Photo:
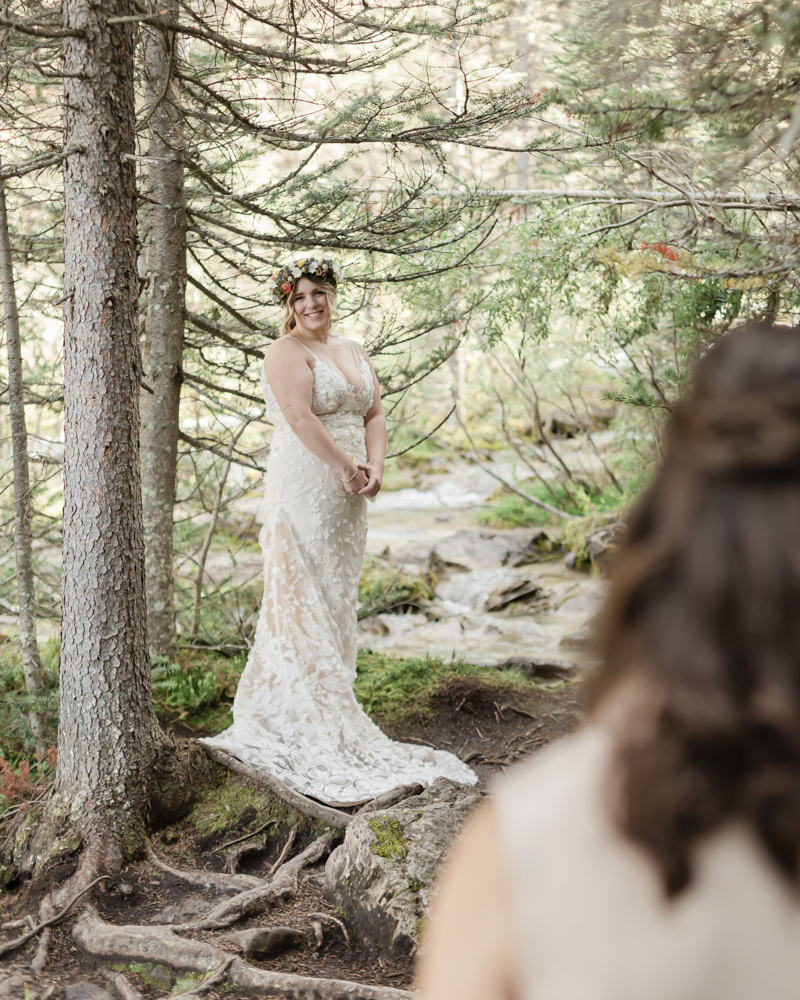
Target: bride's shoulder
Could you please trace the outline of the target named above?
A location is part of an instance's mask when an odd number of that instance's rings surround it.
[[[290,336],[283,336],[273,341],[265,353],[265,363],[276,361],[286,361],[296,357],[299,361],[307,356],[303,346]]]

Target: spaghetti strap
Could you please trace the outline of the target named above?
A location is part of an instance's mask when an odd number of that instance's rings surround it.
[[[310,348],[297,338],[293,337],[292,339],[303,347],[306,351],[314,360],[315,364],[318,359],[317,355]]]
[[[363,371],[361,365],[361,356],[354,341],[348,341],[350,344],[354,359],[356,372],[359,374],[361,386],[358,390],[359,394],[363,390],[365,382]],[[354,387],[353,386],[355,392],[355,385]]]

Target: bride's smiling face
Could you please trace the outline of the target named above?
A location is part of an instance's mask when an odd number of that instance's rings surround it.
[[[298,281],[293,302],[294,312],[298,331],[312,335],[327,332],[330,327],[331,315],[327,296],[324,290],[308,278],[302,277]]]

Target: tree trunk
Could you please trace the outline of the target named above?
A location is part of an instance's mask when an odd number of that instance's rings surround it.
[[[170,80],[175,36],[147,27],[143,28],[145,72],[152,137],[149,152],[154,161],[148,165],[148,193],[153,202],[147,208],[146,244],[149,286],[143,361],[146,381],[153,391],[142,398],[142,485],[143,489],[148,640],[151,650],[174,660],[176,649],[173,568],[173,527],[184,327],[184,303],[186,276],[184,173],[182,158],[182,124],[177,81]],[[160,6],[168,20],[178,20],[177,0],[168,0]]]
[[[83,31],[85,36],[65,40],[65,144],[80,145],[85,151],[64,161],[65,350],[64,373],[65,439],[63,549],[63,599],[59,739],[56,795],[84,842],[80,871],[113,870],[143,841],[148,781],[166,742],[157,721],[152,700],[145,630],[144,552],[139,461],[139,397],[141,372],[138,331],[137,233],[134,153],[133,24],[106,24],[108,17],[134,15],[130,0],[64,0],[63,24]]]
[[[24,400],[24,390],[19,321],[12,264],[4,181],[0,178],[0,283],[2,287],[8,366],[9,407],[13,454],[15,519],[15,554],[19,611],[18,618],[19,637],[26,690],[33,697],[40,691],[42,684],[42,668],[36,636],[35,599],[31,531],[31,499]],[[42,718],[36,710],[29,712],[30,723],[40,750],[44,749],[45,736]]]

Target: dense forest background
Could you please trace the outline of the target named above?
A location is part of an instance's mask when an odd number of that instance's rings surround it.
[[[349,278],[341,296],[341,332],[364,343],[376,362],[390,421],[390,458],[384,490],[410,488],[454,464],[477,464],[497,475],[498,490],[479,514],[485,524],[546,523],[576,553],[596,526],[619,521],[658,465],[663,417],[688,384],[691,362],[704,348],[746,317],[796,324],[800,310],[797,264],[800,4],[789,3],[656,2],[652,0],[374,5],[329,3],[169,2],[136,15],[136,169],[139,218],[140,333],[144,360],[141,404],[150,642],[157,704],[166,711],[217,707],[234,686],[255,624],[261,580],[236,573],[237,560],[258,545],[254,510],[271,438],[260,394],[260,363],[281,322],[266,283],[270,272],[296,250],[338,256]],[[5,690],[0,752],[9,802],[54,760],[60,630],[64,439],[63,316],[71,292],[64,285],[61,117],[66,83],[58,8],[35,2],[4,6],[0,26],[3,210],[0,215],[5,321],[0,366],[0,667]],[[18,306],[31,511],[32,595],[41,662],[26,661],[18,640],[20,455],[14,463],[14,360],[7,348],[10,280]],[[372,611],[397,598],[397,578],[368,564],[364,599]],[[230,574],[220,582],[205,571],[216,552],[229,561]]]

